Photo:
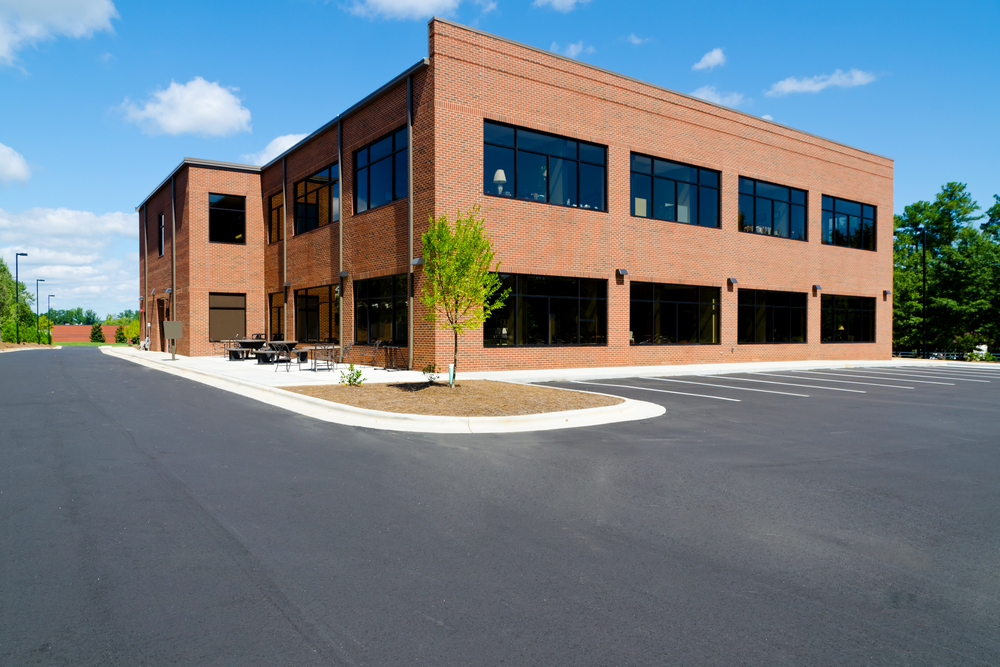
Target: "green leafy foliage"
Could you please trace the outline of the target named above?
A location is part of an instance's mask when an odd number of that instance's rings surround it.
[[[115,331],[115,343],[124,343],[128,342],[123,325],[118,325]]]
[[[493,311],[502,307],[510,292],[509,288],[498,295],[502,282],[498,274],[499,262],[494,265],[496,253],[485,229],[485,221],[481,215],[479,206],[475,205],[463,215],[461,211],[457,212],[455,224],[451,226],[445,214],[435,220],[431,217],[429,230],[422,235],[424,266],[424,281],[420,300],[427,309],[425,319],[453,332],[455,378],[458,366],[458,335],[468,330],[480,328]]]
[[[356,368],[352,362],[346,371],[341,371],[340,378],[340,384],[351,386],[361,386],[364,381],[361,370]]]
[[[106,340],[100,323],[93,323],[90,334],[90,342],[102,343],[106,342]]]

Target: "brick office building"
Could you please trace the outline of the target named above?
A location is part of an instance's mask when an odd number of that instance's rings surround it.
[[[245,332],[303,341],[330,340],[365,345],[380,339],[405,348],[412,368],[451,360],[451,336],[422,321],[420,239],[430,217],[481,205],[511,297],[481,330],[460,337],[460,362],[466,370],[810,359],[879,359],[891,356],[892,210],[893,162],[876,155],[436,18],[429,23],[429,56],[261,168],[186,159],[140,207],[140,280],[153,349],[165,349],[158,324],[173,313],[186,325],[181,354],[208,354],[213,340]]]

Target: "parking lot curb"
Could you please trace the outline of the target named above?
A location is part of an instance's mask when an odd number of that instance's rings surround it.
[[[498,417],[451,417],[387,412],[353,407],[299,394],[282,389],[234,378],[228,378],[194,369],[171,367],[169,362],[145,359],[134,354],[122,353],[111,347],[100,347],[100,351],[105,354],[222,389],[278,407],[324,421],[345,425],[386,430],[446,434],[473,434],[526,432],[584,427],[639,420],[660,416],[666,412],[664,407],[653,403],[628,399],[617,405],[559,412]]]

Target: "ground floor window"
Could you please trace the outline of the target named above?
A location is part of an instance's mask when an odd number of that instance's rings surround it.
[[[630,343],[634,345],[653,344],[718,344],[720,340],[720,287],[706,287],[632,282],[630,288]]]
[[[284,340],[284,310],[285,302],[283,293],[271,293],[269,299],[270,340]]]
[[[509,288],[511,292],[503,308],[495,310],[484,326],[484,346],[536,345],[605,345],[607,341],[607,280],[507,274],[500,274],[503,284],[501,290]]]
[[[355,342],[359,344],[373,344],[378,341],[395,345],[406,345],[408,340],[408,274],[403,274],[355,282]]]
[[[209,293],[209,341],[231,340],[246,337],[246,294],[231,294]]]
[[[821,298],[821,342],[826,343],[859,342],[875,342],[875,297],[857,297],[830,295],[824,294]]]
[[[296,340],[300,342],[339,342],[339,313],[337,301],[340,286],[332,285],[299,290],[295,291],[296,314]]]
[[[806,316],[807,294],[802,293],[740,289],[738,300],[738,343],[799,343],[806,342]]]

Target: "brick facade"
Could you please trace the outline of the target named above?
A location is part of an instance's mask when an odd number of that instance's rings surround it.
[[[605,279],[608,285],[608,345],[484,348],[482,329],[459,337],[462,370],[632,365],[802,359],[879,359],[891,357],[891,290],[893,164],[891,160],[435,18],[429,24],[429,65],[411,70],[414,257],[421,257],[420,239],[429,218],[480,204],[504,272]],[[296,289],[343,284],[343,338],[353,341],[353,282],[410,271],[408,198],[354,214],[354,151],[407,123],[407,80],[401,79],[256,173],[186,165],[176,173],[178,235],[177,310],[187,329],[179,353],[208,354],[207,296],[210,291],[247,293],[247,333],[268,330],[266,295],[283,292],[289,305]],[[492,120],[607,146],[607,213],[483,195],[483,121]],[[629,292],[631,280],[721,287],[721,345],[630,345]],[[630,155],[633,151],[721,172],[720,229],[630,216]],[[808,292],[807,344],[737,344],[737,297],[740,288]],[[807,190],[807,242],[740,232],[737,228],[739,175]],[[143,287],[151,323],[153,349],[163,349],[157,329],[170,279],[169,181],[148,199],[149,283]],[[338,130],[341,135],[341,220],[295,236],[293,184],[338,160]],[[876,252],[821,244],[821,195],[840,197],[877,206]],[[876,343],[820,344],[820,294],[876,297]],[[207,244],[207,195],[210,191],[247,196],[247,245]],[[452,336],[425,323],[420,299],[413,299],[413,367],[450,363]],[[281,191],[284,168],[286,193],[284,241],[267,244],[268,197]],[[168,246],[162,258],[156,257],[156,214],[166,212]],[[288,307],[286,332],[295,332],[294,308]],[[422,278],[419,265],[413,272],[418,295]],[[144,270],[140,237],[140,273]]]

